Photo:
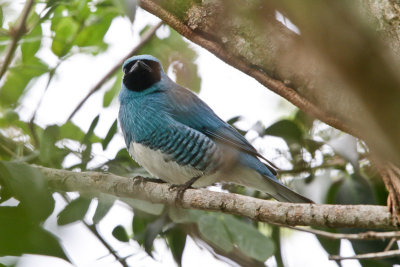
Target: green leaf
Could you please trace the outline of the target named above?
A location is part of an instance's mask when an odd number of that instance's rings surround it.
[[[129,241],[129,237],[125,229],[122,225],[118,225],[113,229],[112,234],[116,239],[122,242],[127,242]]]
[[[144,243],[144,234],[146,227],[146,225],[150,220],[147,218],[142,217],[135,213],[133,219],[132,224],[133,238],[141,245],[145,244]]]
[[[206,214],[200,217],[197,223],[199,228],[200,233],[204,239],[212,244],[218,248],[228,253],[233,250],[233,246],[232,241],[225,226],[224,219],[224,215],[210,214]]]
[[[113,12],[95,12],[99,14],[91,14],[87,20],[84,28],[77,34],[75,42],[78,46],[83,47],[87,47],[91,46],[93,47],[97,47],[101,50],[105,50],[107,48],[107,44],[103,42],[104,37],[110,26],[113,19],[117,13]]]
[[[94,130],[96,127],[98,123],[99,119],[99,115],[97,115],[92,122],[90,126],[88,131],[84,137],[82,142],[85,146],[85,147],[81,154],[82,160],[81,159],[81,164],[80,166],[82,170],[85,170],[88,162],[92,159],[91,158],[92,145],[90,141],[92,137],[93,135],[94,137]]]
[[[376,204],[372,188],[367,179],[359,173],[355,173],[351,175],[344,177],[343,181],[340,185],[337,192],[335,204]],[[390,240],[381,241],[383,240],[352,240],[351,243],[356,254],[372,253],[378,251],[383,251]],[[378,260],[364,260],[360,261],[360,265],[368,267],[383,266],[392,266],[394,264],[399,262],[400,257]],[[358,233],[367,231],[373,229],[340,229],[340,232],[345,233]]]
[[[57,217],[57,221],[59,225],[64,225],[80,220],[82,220],[86,214],[90,204],[91,200],[86,198],[80,197],[78,198],[73,200],[59,213]]]
[[[28,61],[21,63],[17,63],[16,66],[9,69],[3,85],[0,90],[0,103],[6,107],[15,106],[28,84],[33,78],[41,75],[48,71],[48,66],[39,59],[34,57]]]
[[[71,17],[62,17],[58,22],[55,28],[55,36],[54,36],[51,48],[54,54],[61,57],[67,54],[71,48],[74,40],[79,28],[79,24]]]
[[[135,173],[139,173],[137,171],[142,169],[131,157],[128,152],[126,148],[122,148],[117,154],[114,158],[106,162],[105,162],[103,166],[100,166],[100,169],[107,168],[108,172],[123,176],[135,177]],[[123,200],[126,202],[130,204],[131,205],[132,204],[128,201]]]
[[[91,11],[89,7],[89,2],[92,2],[89,0],[73,0],[75,1],[68,1],[73,3],[72,4],[69,9],[70,12],[76,20],[78,22],[82,24],[86,23],[85,22],[88,18],[91,13]]]
[[[138,6],[138,0],[112,0],[112,2],[114,5],[118,10],[120,14],[123,14],[127,16],[130,20],[133,24],[133,22],[135,18],[136,10],[137,4]]]
[[[103,151],[104,149],[105,151],[107,147],[110,142],[116,133],[117,131],[117,119],[116,119],[110,128],[106,136],[102,142]]]
[[[24,37],[23,42],[21,46],[22,56],[23,62],[29,62],[30,59],[34,57],[36,53],[39,49],[41,45],[42,33],[41,23],[38,23],[29,34]]]
[[[177,209],[169,206],[168,213],[169,216],[173,222],[181,224],[184,223],[197,223],[203,215],[204,217],[210,213],[205,211],[199,210],[195,210]]]
[[[47,183],[40,171],[25,164],[12,162],[0,161],[0,186],[7,188],[8,194],[10,194],[16,199],[20,201],[20,206],[26,213],[30,221],[35,222],[42,222],[49,217],[54,209],[54,200],[50,191],[48,190]]]
[[[5,187],[3,186],[1,187],[0,185],[0,204],[10,199],[12,196],[11,192]]]
[[[351,204],[375,204],[374,195],[371,187],[367,180],[360,174],[356,173],[349,176],[345,177],[344,181],[341,183],[336,195],[336,199],[335,204],[344,204],[342,205]]]
[[[2,6],[0,6],[0,29],[2,26],[4,21],[3,10]]]
[[[260,232],[253,226],[238,219],[231,215],[224,215],[224,222],[228,230],[229,234],[233,241],[243,253],[261,262],[265,261],[274,254],[275,247],[273,240],[265,236]]]
[[[298,125],[302,128],[304,132],[308,132],[312,127],[315,120],[316,119],[303,111],[299,109],[296,113],[295,116],[294,121],[298,123]]]
[[[7,109],[2,115],[1,117],[0,115],[0,127],[4,127],[5,128],[11,126],[15,126],[15,122],[19,120],[19,116],[17,112],[15,110],[11,109]],[[1,115],[1,112],[0,114]]]
[[[320,149],[323,144],[325,143],[317,141],[310,139],[304,139],[304,145],[307,150],[308,150],[313,156],[316,151],[316,150]]]
[[[185,41],[181,35],[171,28],[169,28],[171,34],[166,38],[161,39],[154,35],[138,52],[138,54],[150,54],[158,58],[161,62],[166,73],[170,67],[176,76],[176,82],[184,87],[196,92],[200,92],[201,83],[201,79],[198,73],[198,68],[195,62],[197,58],[197,54],[193,48]],[[145,27],[141,32],[142,35],[149,27]]]
[[[35,222],[29,219],[20,207],[16,207],[0,206],[0,256],[19,256],[23,254],[33,254],[53,256],[68,260],[68,259],[61,246],[57,238],[52,234],[41,228],[41,226]]]
[[[160,215],[164,209],[164,205],[162,204],[157,203],[153,203],[146,201],[137,199],[127,198],[118,198],[122,201],[123,201],[129,205],[133,208],[137,210],[139,210],[152,215]]]
[[[132,223],[133,238],[141,245],[144,245],[145,241],[145,235],[146,229],[148,224],[149,224],[156,219],[153,219],[156,217],[152,216],[147,216],[144,214],[139,212],[135,212]]]
[[[121,85],[123,74],[121,71],[116,74],[116,78],[114,83],[112,87],[107,91],[105,93],[103,97],[103,107],[108,107],[111,103],[120,90],[121,89]]]
[[[56,125],[51,125],[46,128],[43,133],[42,137],[40,141],[40,155],[39,157],[42,162],[51,165],[53,164],[51,164],[55,158],[55,154],[57,150],[55,148],[55,143],[59,138],[59,127]]]
[[[51,31],[55,32],[58,26],[58,25],[65,16],[65,15],[69,13],[68,9],[63,5],[59,5],[58,3],[54,3],[56,7],[53,12],[51,20],[51,25],[50,27]],[[58,2],[63,1],[65,0],[54,0],[54,2]],[[49,0],[48,3],[49,5],[49,1],[53,1],[51,0]]]
[[[232,118],[227,121],[227,123],[231,125],[232,127],[233,125],[234,124],[242,119],[242,117],[240,116],[236,116]]]
[[[110,201],[103,201],[100,197],[98,200],[98,204],[94,215],[93,218],[93,222],[94,224],[98,224],[104,217],[109,211],[113,205],[114,204],[114,200]]]
[[[179,226],[177,226],[167,232],[167,237],[168,245],[174,258],[179,267],[182,265],[182,257],[186,242],[186,237],[187,235],[183,232]]]
[[[82,142],[86,144],[89,143],[90,143],[90,139],[91,137],[94,133],[94,131],[99,121],[99,116],[101,115],[97,115],[93,120],[88,130],[88,131],[84,137],[84,138]]]
[[[47,1],[46,2],[46,8],[56,6],[60,4],[62,2],[66,0],[49,0]]]
[[[301,143],[302,137],[303,137],[303,133],[301,129],[299,128],[297,124],[292,121],[288,120],[284,119],[286,120],[281,120],[275,123],[270,126],[265,130],[264,134],[267,135],[275,136],[283,138],[287,143],[294,142]]]
[[[81,128],[80,128],[72,122],[68,121],[60,127],[60,140],[63,139],[69,139],[78,141],[82,142],[85,137],[85,133],[83,132]],[[88,139],[90,143],[94,143],[102,141],[100,140],[102,139],[93,134],[91,136],[86,139]]]
[[[78,141],[82,141],[85,135],[85,133],[77,126],[73,123],[74,122],[69,121],[59,127],[60,133],[60,139],[69,139]]]
[[[166,223],[166,221],[167,217],[165,213],[163,215],[151,223],[147,224],[145,232],[144,241],[144,246],[145,250],[151,257],[151,253],[153,246],[154,241],[157,236],[161,233],[163,228]]]
[[[328,204],[336,204],[337,194],[342,185],[343,181],[343,178],[332,183],[325,197],[325,203]]]
[[[48,189],[47,183],[40,171],[28,165],[19,163],[0,161],[0,188],[7,191],[6,196],[12,196],[20,202],[17,206],[0,206],[0,256],[18,256],[22,254],[38,254],[59,257],[68,260],[57,239],[50,233],[42,229],[41,225],[50,215],[54,209],[54,200],[51,193]],[[4,196],[2,192],[2,200]]]
[[[336,255],[340,254],[341,240],[337,239],[336,241],[334,238],[334,240],[327,238],[321,237],[317,235],[316,236],[321,245],[325,250],[328,254],[332,255]],[[313,227],[314,229],[331,232],[332,233],[337,233],[339,232],[335,229],[325,228],[317,227]]]

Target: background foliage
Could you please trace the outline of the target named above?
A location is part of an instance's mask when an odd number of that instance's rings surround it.
[[[53,168],[63,168],[76,171],[95,170],[106,171],[129,177],[145,173],[130,157],[125,149],[121,149],[112,160],[99,163],[92,147],[99,144],[104,152],[115,135],[119,134],[116,119],[102,139],[93,132],[102,118],[97,114],[85,132],[70,120],[57,125],[37,125],[34,113],[29,121],[20,119],[21,104],[40,78],[45,78],[47,82],[45,93],[55,77],[63,74],[59,70],[65,61],[72,57],[83,54],[93,58],[107,51],[108,45],[103,39],[115,17],[126,17],[134,23],[135,9],[132,2],[120,0],[50,0],[34,3],[29,13],[25,31],[18,38],[17,46],[0,84],[0,256],[19,256],[23,254],[35,254],[55,256],[67,261],[71,260],[57,237],[43,226],[46,219],[54,212],[56,196],[61,196],[69,203],[57,215],[59,226],[82,221],[124,266],[129,259],[121,257],[109,247],[97,230],[97,226],[115,203],[115,197],[100,195],[83,195],[72,198],[67,193],[51,191],[40,173],[27,164],[35,164]],[[283,169],[279,178],[319,203],[354,204],[386,204],[387,192],[372,165],[366,158],[369,152],[365,144],[322,123],[299,110],[270,125],[256,124],[248,129],[237,129],[244,134],[251,130],[255,142],[262,140],[273,140],[270,136],[283,140],[284,145],[275,151]],[[153,243],[156,238],[164,240],[177,264],[180,265],[187,236],[206,243],[216,254],[225,256],[242,265],[257,266],[274,256],[278,265],[282,265],[279,228],[252,222],[236,216],[200,211],[177,209],[129,199],[117,199],[129,205],[134,215],[131,228],[127,229],[118,224],[111,233],[116,239],[129,245],[138,244],[151,256],[154,248]],[[160,59],[165,69],[174,75],[177,82],[197,92],[200,90],[201,81],[195,61],[198,55],[179,34],[170,28],[168,37],[153,36],[137,53],[152,54]],[[14,28],[18,19],[7,14],[11,9],[4,0],[0,8],[0,50],[3,56],[9,52],[8,47],[15,37]],[[116,104],[121,80],[121,72],[117,71],[104,86],[103,101],[104,109]],[[383,250],[386,245],[384,241],[352,241],[353,249],[358,253]],[[341,242],[319,238],[321,245],[329,254],[339,254]],[[246,188],[224,184],[222,189],[262,198],[267,196]],[[375,261],[360,261],[361,266],[390,266],[400,259]],[[57,64],[50,64],[46,58],[38,55],[38,50],[45,50],[57,57]],[[92,202],[96,207],[93,217],[88,221],[86,214]],[[80,160],[77,164],[66,165],[66,158],[72,155]],[[362,230],[329,229],[333,232],[358,232]],[[228,122],[235,126],[242,119],[235,117]],[[149,25],[143,28],[141,35],[148,29]]]

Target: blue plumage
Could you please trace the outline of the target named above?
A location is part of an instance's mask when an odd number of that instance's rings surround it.
[[[173,82],[164,72],[159,61],[153,57],[146,54],[129,58],[123,65],[124,77],[119,98],[121,105],[119,115],[119,119],[127,147],[132,157],[148,171],[159,178],[174,184],[183,184],[195,177],[200,177],[193,186],[205,186],[217,182],[231,182],[250,187],[264,192],[281,201],[298,202],[311,202],[308,199],[296,193],[280,183],[276,178],[274,169],[261,162],[258,158],[263,158],[246,139],[232,127],[218,117],[206,104],[190,91]]]

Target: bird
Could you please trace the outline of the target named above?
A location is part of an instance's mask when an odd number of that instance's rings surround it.
[[[265,193],[279,201],[297,203],[313,203],[311,200],[295,192],[280,182],[276,177],[277,173],[274,165],[259,153],[237,130],[217,116],[211,108],[194,93],[171,80],[164,71],[160,61],[151,55],[136,55],[126,60],[122,65],[123,77],[119,98],[120,106],[118,118],[128,151],[132,158],[152,175],[181,189],[182,195],[186,189],[192,187],[196,188],[208,186],[217,183],[233,183],[254,189]]]

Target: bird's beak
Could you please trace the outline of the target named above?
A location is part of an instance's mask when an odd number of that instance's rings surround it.
[[[148,72],[152,72],[151,66],[150,68],[146,63],[142,62],[144,61],[137,60],[135,64],[131,67],[128,73],[131,73],[137,71],[139,69],[144,69],[148,71]]]

